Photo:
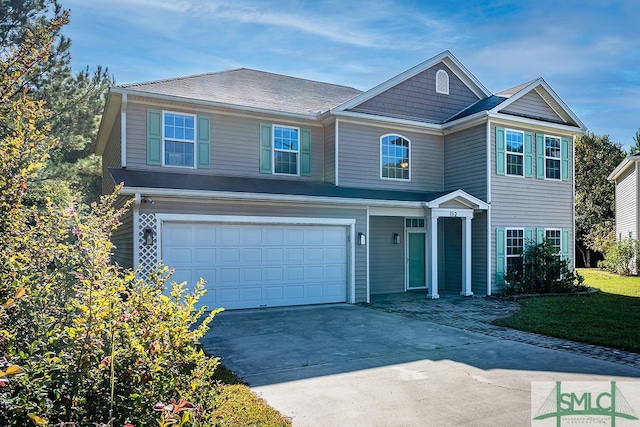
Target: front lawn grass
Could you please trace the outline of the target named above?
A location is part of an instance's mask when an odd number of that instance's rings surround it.
[[[215,395],[215,411],[211,418],[215,421],[215,427],[243,427],[248,426],[263,427],[291,427],[291,421],[269,405],[261,398],[251,391],[247,385],[239,379],[228,369],[220,363],[215,372],[215,378],[218,382]]]
[[[600,292],[586,296],[563,296],[524,298],[518,300],[522,307],[520,311],[509,317],[495,320],[494,324],[521,330],[629,351],[640,353],[640,281],[640,277],[623,277],[595,269],[576,269],[585,279],[585,284],[592,287],[599,288]]]

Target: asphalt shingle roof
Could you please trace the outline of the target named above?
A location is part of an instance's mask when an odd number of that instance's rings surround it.
[[[184,97],[185,99],[206,101],[292,113],[314,115],[325,112],[349,100],[363,92],[354,88],[293,77],[244,68],[227,71],[202,74],[156,81],[119,85],[118,87],[156,94]]]
[[[179,190],[192,190],[243,193],[310,196],[378,200],[388,200],[418,202],[426,202],[434,200],[449,192],[428,192],[381,190],[343,187],[320,181],[252,178],[206,175],[202,174],[146,171],[139,171],[124,169],[110,168],[109,170],[116,183],[124,183],[125,187],[134,188],[157,188]]]

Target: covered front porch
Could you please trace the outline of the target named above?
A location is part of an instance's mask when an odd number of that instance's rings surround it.
[[[368,218],[369,239],[368,252],[368,288],[369,296],[412,291],[424,291],[428,298],[438,299],[441,291],[456,292],[465,296],[490,293],[487,287],[487,218],[488,204],[461,190],[457,190],[423,203],[420,208],[370,208]]]

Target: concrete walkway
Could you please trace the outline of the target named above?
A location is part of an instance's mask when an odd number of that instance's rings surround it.
[[[332,305],[225,312],[215,317],[212,330],[202,341],[205,348],[246,381],[270,404],[293,419],[293,426],[508,426],[531,425],[531,381],[639,381],[640,368],[584,355],[564,348],[553,349],[539,343],[527,343],[496,335],[500,331],[489,328],[479,332],[468,330],[482,327],[491,316],[508,314],[516,308],[512,303],[477,297],[446,296],[436,301],[426,300],[419,295],[406,294],[400,298],[377,298],[368,306]]]

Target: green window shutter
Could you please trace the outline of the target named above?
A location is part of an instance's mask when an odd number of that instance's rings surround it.
[[[211,155],[210,150],[210,120],[208,116],[197,115],[197,168],[210,168],[210,159]]]
[[[544,138],[544,134],[536,134],[536,177],[539,179],[545,179],[545,155]]]
[[[530,132],[525,132],[524,149],[524,177],[533,177],[533,134]]]
[[[562,229],[561,232],[561,255],[563,259],[568,260],[569,258],[569,229]]]
[[[505,232],[505,228],[496,228],[496,285],[504,285],[504,279],[506,268]]]
[[[537,231],[537,238],[536,243],[539,244],[543,243],[543,242],[545,238],[545,232],[544,228],[538,228]]]
[[[271,124],[261,123],[260,126],[260,173],[267,174],[272,174],[272,128]]]
[[[561,176],[563,181],[569,181],[569,143],[568,138],[563,137],[561,140]]]
[[[148,109],[147,112],[147,164],[154,165],[162,165],[162,110]]]
[[[506,166],[505,149],[506,151],[505,129],[501,127],[495,127],[496,151],[496,175],[505,175]]]
[[[535,243],[535,238],[534,229],[530,228],[525,228],[525,248],[528,243]]]
[[[311,176],[311,134],[310,130],[306,129],[301,129],[300,134],[300,176]]]

